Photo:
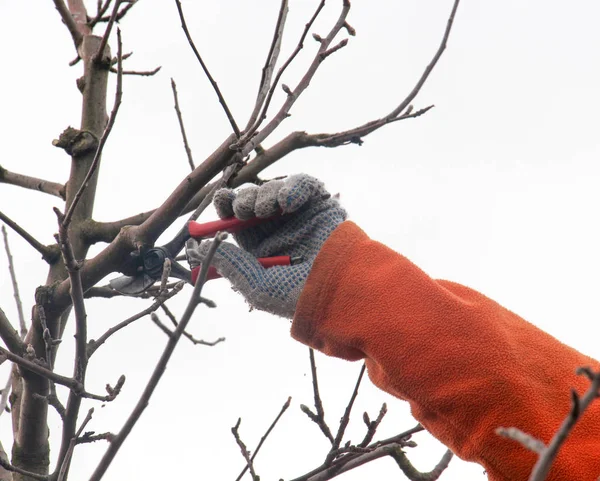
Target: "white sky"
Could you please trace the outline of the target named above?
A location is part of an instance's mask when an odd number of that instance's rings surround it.
[[[332,192],[340,192],[352,219],[376,239],[405,254],[433,276],[457,281],[478,289],[569,344],[593,356],[600,356],[596,335],[600,233],[597,220],[600,174],[598,128],[600,71],[598,60],[600,3],[594,1],[514,0],[480,2],[463,0],[447,51],[415,103],[416,109],[433,103],[437,106],[424,117],[391,125],[366,138],[363,147],[297,151],[264,173],[264,178],[303,171],[324,179]],[[205,295],[217,301],[218,309],[198,311],[190,328],[194,335],[210,340],[225,335],[227,342],[214,348],[196,347],[182,341],[155,396],[105,478],[117,480],[183,476],[187,479],[235,479],[244,463],[229,429],[242,416],[242,437],[251,450],[290,394],[294,403],[256,461],[256,469],[263,479],[295,478],[322,463],[328,447],[319,431],[299,410],[299,403],[312,404],[308,350],[288,337],[289,322],[247,308],[222,280],[207,286]],[[170,77],[175,77],[194,157],[198,163],[229,134],[229,126],[180,29],[173,1],[141,0],[122,24],[125,51],[135,51],[125,68],[148,69],[164,66],[156,78],[125,78],[123,105],[105,150],[95,214],[97,220],[116,220],[157,206],[189,170],[172,105]],[[452,1],[355,2],[348,20],[358,33],[343,50],[326,60],[310,87],[268,145],[291,131],[328,132],[349,128],[387,113],[405,97],[438,46]],[[63,182],[68,176],[69,158],[50,144],[66,126],[80,124],[80,96],[74,85],[82,67],[67,67],[74,54],[70,39],[50,0],[31,2],[0,1],[0,42],[5,73],[0,77],[0,164],[10,170]],[[278,1],[187,2],[183,3],[192,34],[240,125],[251,110],[278,9]],[[99,393],[123,373],[128,377],[122,396],[96,412],[89,429],[118,431],[140,393],[166,340],[148,318],[116,336],[91,359],[88,388]],[[50,244],[57,225],[50,207],[62,204],[44,195],[0,184],[0,210],[19,221],[42,242]],[[375,416],[383,400],[390,411],[379,432],[383,439],[415,425],[407,406],[364,382],[348,436],[355,441],[363,436],[362,411]],[[336,427],[361,366],[319,356],[322,392],[330,425]],[[47,270],[36,252],[11,232],[10,238],[26,312],[32,307],[34,288],[44,282]],[[90,337],[97,337],[113,324],[144,308],[148,302],[131,300],[88,302]],[[314,0],[291,0],[282,58],[295,47],[299,33],[318,2]],[[445,449],[424,433],[414,437],[421,445],[408,453],[418,467],[431,468]],[[341,477],[344,481],[397,478],[392,460],[380,460]],[[71,479],[86,479],[106,445],[78,447]],[[17,319],[4,255],[0,255],[0,304],[12,320]],[[482,467],[455,461],[442,479],[483,480]],[[72,332],[66,334],[57,366],[59,373],[71,373]],[[300,62],[283,80],[292,87],[317,46],[310,38]],[[316,31],[322,35],[337,16],[341,2],[330,0]],[[1,441],[10,448],[10,416],[0,418]],[[59,437],[60,425],[53,414],[51,429],[53,440]],[[172,306],[180,314],[188,296],[183,294]]]

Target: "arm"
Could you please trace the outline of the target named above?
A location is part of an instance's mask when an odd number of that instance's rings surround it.
[[[296,339],[330,355],[350,360],[365,359],[371,380],[382,389],[410,403],[413,414],[430,432],[462,458],[482,464],[492,481],[518,481],[527,479],[537,457],[516,443],[495,435],[495,428],[514,426],[545,442],[549,441],[570,409],[570,388],[582,394],[588,387],[587,381],[575,375],[576,368],[582,366],[598,367],[598,363],[563,344],[481,294],[458,284],[433,280],[402,256],[371,240],[352,223],[346,222],[336,229],[319,252],[297,305],[292,331]],[[596,403],[585,413],[561,451],[548,479],[592,481],[600,476],[600,403]]]

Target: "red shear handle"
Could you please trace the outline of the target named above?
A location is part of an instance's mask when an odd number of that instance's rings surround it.
[[[264,267],[267,268],[275,266],[289,266],[291,263],[291,256],[274,256],[272,257],[258,258],[259,263]],[[208,270],[206,281],[222,277],[221,276],[214,266],[210,266]],[[201,266],[197,266],[191,270],[191,281],[194,286],[200,273]]]
[[[193,221],[189,222],[188,229],[190,236],[198,240],[206,238],[210,238],[215,236],[218,231],[226,231],[232,233],[248,228],[252,227],[271,220],[275,217],[263,218],[257,218],[255,217],[248,220],[241,220],[235,217],[230,217],[228,218],[222,219],[201,224]]]

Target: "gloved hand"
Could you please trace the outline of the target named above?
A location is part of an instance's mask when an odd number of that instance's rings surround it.
[[[213,202],[220,218],[234,216],[244,220],[254,217],[266,218],[282,214],[271,221],[237,232],[233,236],[239,246],[226,242],[222,243],[215,254],[212,263],[220,274],[229,280],[235,290],[240,292],[251,306],[287,318],[292,318],[300,295],[315,259],[323,244],[335,228],[346,219],[346,212],[326,190],[322,182],[305,174],[297,174],[282,180],[274,180],[259,186],[246,187],[237,193],[229,189],[221,189],[215,193]],[[211,241],[198,242],[191,238],[186,247],[188,261],[193,268],[200,264],[208,251]],[[255,258],[285,255],[301,258],[300,262],[289,266],[262,267]]]

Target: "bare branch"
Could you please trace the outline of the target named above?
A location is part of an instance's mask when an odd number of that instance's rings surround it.
[[[2,227],[2,232],[9,269],[13,290],[16,305],[18,314],[20,330],[20,336],[21,340],[25,338],[27,331],[19,289],[12,255],[10,249],[7,232],[4,224]]]
[[[395,121],[418,117],[426,112],[434,106],[430,106],[413,114],[409,111],[405,112],[406,109],[411,110],[410,105],[413,100],[418,94],[441,57],[446,48],[456,13],[460,0],[455,0],[453,7],[449,16],[444,34],[440,44],[432,59],[411,91],[399,105],[386,116],[378,120],[369,122],[361,126],[343,133],[333,135],[328,138],[321,138],[321,145],[333,147],[347,143],[360,143],[360,138],[387,124]]]
[[[116,20],[118,22],[122,20],[126,15],[131,8],[137,3],[137,0],[130,0],[121,10],[117,15]],[[100,18],[98,21],[101,22],[106,22],[110,21],[111,16],[105,16]]]
[[[286,100],[278,112],[264,128],[254,135],[251,128],[236,144],[236,148],[240,149],[243,158],[260,144],[280,125],[283,120],[289,116],[289,112],[296,101],[309,85],[321,64],[327,56],[328,49],[332,42],[343,27],[350,8],[350,2],[344,2],[341,12],[336,22],[326,37],[322,39],[318,50],[306,72],[293,91],[287,96]]]
[[[227,235],[219,232],[215,237],[213,242],[202,265],[198,279],[195,285],[189,302],[179,324],[169,339],[145,389],[131,414],[120,431],[111,442],[106,452],[91,477],[88,481],[99,481],[103,476],[123,443],[141,416],[162,376],[171,357],[196,308],[200,302],[201,292],[207,276],[210,264],[219,245],[226,239]]]
[[[55,262],[60,254],[60,252],[56,246],[45,246],[38,241],[18,224],[2,212],[0,210],[0,220],[10,227],[26,241],[36,250],[41,254],[43,259],[50,264]]]
[[[500,435],[514,440],[520,443],[528,449],[538,454],[538,459],[529,477],[529,481],[544,481],[547,477],[552,466],[562,446],[584,411],[588,408],[590,404],[600,396],[600,371],[594,372],[590,367],[582,367],[577,370],[577,374],[586,376],[592,383],[582,398],[573,390],[571,393],[571,410],[550,442],[547,446],[541,441],[515,428],[499,428],[496,432]]]
[[[174,101],[174,106],[177,116],[184,145],[185,150],[187,155],[189,164],[192,171],[196,168],[193,160],[192,154],[187,138],[184,125],[181,111],[179,105],[178,98],[178,94],[176,84],[173,78],[171,78],[171,84],[173,93]]]
[[[25,351],[25,347],[18,334],[6,316],[3,310],[0,307],[0,336],[10,351],[20,356]]]
[[[498,428],[496,431],[497,434],[505,438],[513,440],[519,443],[527,449],[540,455],[547,449],[545,443],[513,426],[508,428]]]
[[[454,454],[448,449],[441,459],[432,471],[425,473],[420,472],[413,467],[401,447],[396,446],[389,449],[389,454],[396,462],[407,478],[412,481],[435,481],[440,477],[442,473],[448,466]]]
[[[171,331],[168,327],[164,325],[158,316],[154,311],[150,316],[155,325],[161,329],[169,338],[173,335],[173,331]]]
[[[123,70],[122,73],[123,75],[144,76],[153,76],[159,72],[162,68],[163,67],[159,66],[152,70],[147,71],[127,70]],[[112,66],[109,70],[113,73],[118,73],[118,69],[113,68]]]
[[[325,463],[306,474],[292,480],[293,481],[325,481],[333,478],[343,473],[379,458],[389,455],[389,447],[399,446],[413,447],[417,445],[410,440],[412,434],[425,430],[420,424],[395,436],[373,443],[367,447],[369,452],[363,453],[349,453],[337,459],[330,463]]]
[[[246,128],[245,137],[250,138],[259,127],[262,122],[266,119],[269,106],[276,88],[284,72],[302,49],[304,45],[304,41],[310,29],[319,15],[325,4],[325,0],[321,0],[316,10],[311,18],[307,23],[296,47],[290,56],[279,70],[273,83],[270,88],[260,116],[251,128]]]
[[[47,481],[51,478],[49,476],[36,473],[22,469],[9,463],[4,457],[0,456],[0,466],[1,466],[8,471],[14,472],[40,481]]]
[[[291,403],[291,397],[288,397],[287,401],[285,402],[276,418],[261,438],[248,463],[241,472],[236,479],[236,481],[240,481],[243,476],[252,464],[264,442],[276,425],[282,416],[289,407]]]
[[[241,423],[241,418],[239,418],[235,426],[231,428],[232,433],[240,449],[241,453],[244,458],[246,462],[246,466],[249,471],[253,481],[260,481],[260,477],[256,475],[253,464],[253,459],[248,451],[239,434],[239,427]]]
[[[57,374],[38,363],[28,360],[5,349],[0,346],[0,356],[4,357],[25,369],[53,381],[68,388],[73,391],[80,393],[84,391],[80,382],[72,378]]]
[[[240,131],[226,102],[216,82],[213,78],[198,51],[192,39],[187,26],[183,12],[180,0],[175,0],[182,28],[185,34],[189,44],[192,49],[204,72],[213,87],[224,110],[232,128],[235,134],[236,138],[240,139]]]
[[[367,432],[362,442],[357,445],[360,447],[366,447],[372,440],[374,436],[376,431],[384,417],[387,412],[387,407],[386,403],[383,403],[378,416],[375,421],[370,421],[367,413],[365,411],[363,418],[365,423],[367,427]]]
[[[195,345],[214,346],[226,340],[224,337],[221,337],[216,340],[211,342],[197,339],[190,334],[184,330],[183,335]],[[177,327],[178,323],[175,317],[165,303],[160,306],[175,327]],[[212,301],[208,299],[201,297],[200,302],[206,305],[210,308],[216,307],[216,304]],[[167,329],[165,325],[165,329]],[[170,330],[167,332],[171,332]]]
[[[333,445],[334,443],[334,439],[330,429],[325,420],[324,410],[319,391],[317,371],[314,355],[314,350],[309,347],[309,353],[314,399],[316,414],[312,412],[309,408],[303,405],[300,406],[302,411],[314,422],[318,425],[322,432]]]
[[[104,58],[104,51],[107,44],[113,26],[116,20],[118,10],[122,0],[115,0],[112,13],[108,22],[97,53],[94,58],[94,62],[98,64],[102,62]],[[119,71],[123,71],[121,67],[119,67]],[[121,57],[122,58],[120,53],[117,58]]]
[[[267,97],[271,86],[271,80],[279,56],[284,29],[288,11],[288,0],[282,0],[280,8],[277,22],[272,41],[265,64],[262,70],[262,74],[256,101],[255,106],[246,126],[246,130],[250,128],[255,123]]]
[[[108,338],[117,332],[135,321],[144,317],[155,311],[165,302],[180,292],[184,286],[184,282],[178,282],[171,291],[162,295],[159,295],[154,303],[146,309],[128,318],[107,330],[107,331],[96,340],[90,340],[87,347],[88,355],[89,359],[100,346],[105,343]]]
[[[66,479],[68,468],[70,464],[72,456],[77,440],[91,419],[94,411],[92,407],[88,412],[85,418],[80,427],[75,435],[71,440],[67,453],[63,461],[58,474],[57,481],[63,481]]]
[[[93,30],[94,27],[106,12],[108,9],[112,0],[105,0],[103,3],[99,0],[96,15],[93,19],[88,22],[88,23]]]
[[[332,445],[332,449],[327,459],[331,462],[334,458],[334,451],[339,448],[349,421],[351,411],[355,400],[357,396],[359,387],[366,369],[366,364],[363,364],[360,372],[354,389],[351,397],[345,410],[344,414],[341,419],[337,434]]]
[[[21,187],[28,189],[37,191],[58,197],[64,200],[65,198],[65,186],[61,184],[21,174],[11,172],[1,166],[0,167],[0,183],[4,183]]]
[[[112,129],[122,100],[122,46],[120,29],[117,29],[118,47],[118,51],[117,58],[119,59],[118,66],[117,84],[115,96],[115,102],[108,121],[98,145],[92,162],[85,178],[74,197],[65,215],[63,222],[67,228],[68,227],[76,207],[96,170],[99,164],[103,148]],[[100,51],[105,50],[103,46]],[[118,4],[120,0],[116,0]]]
[[[54,4],[60,15],[63,21],[67,27],[70,33],[74,43],[76,50],[80,44],[84,34],[90,33],[80,31],[81,25],[76,22],[65,4],[63,0],[54,0]]]

